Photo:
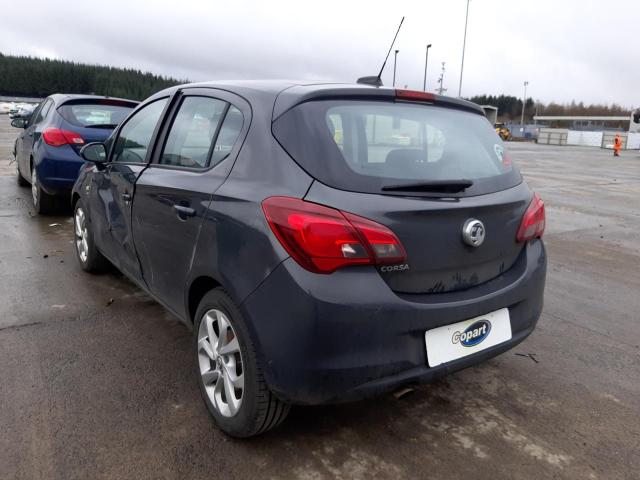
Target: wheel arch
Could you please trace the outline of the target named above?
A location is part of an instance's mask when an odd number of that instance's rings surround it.
[[[79,201],[80,197],[80,196],[77,192],[73,192],[72,194],[71,203],[71,207],[73,211],[75,208],[76,203]]]
[[[195,317],[198,306],[203,297],[210,291],[223,285],[220,282],[211,276],[207,275],[200,275],[191,281],[188,289],[187,298],[187,318],[193,326],[195,322]]]

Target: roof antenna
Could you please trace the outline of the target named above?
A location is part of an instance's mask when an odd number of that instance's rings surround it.
[[[387,60],[394,45],[405,17],[403,16],[401,20],[397,30],[387,54],[380,70],[377,76],[372,76],[362,77],[357,80],[357,83],[361,84],[365,84],[372,85],[378,87],[382,86],[381,76],[386,65]]]

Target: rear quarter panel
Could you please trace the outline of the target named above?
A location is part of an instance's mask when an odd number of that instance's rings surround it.
[[[185,290],[185,303],[188,311],[188,292],[191,284],[200,277],[211,277],[220,283],[236,302],[241,303],[288,255],[273,236],[263,213],[261,203],[266,198],[273,195],[286,195],[302,198],[312,183],[312,179],[291,159],[275,140],[271,133],[271,117],[273,106],[273,95],[249,97],[252,110],[251,125],[228,178],[213,194],[202,224]]]

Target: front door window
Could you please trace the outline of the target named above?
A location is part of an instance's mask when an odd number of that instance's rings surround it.
[[[146,163],[146,157],[152,137],[159,119],[163,111],[168,99],[164,98],[156,101],[147,105],[133,115],[122,128],[115,143],[111,160],[118,163]]]

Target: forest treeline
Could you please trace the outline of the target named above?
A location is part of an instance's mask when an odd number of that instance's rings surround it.
[[[126,69],[107,66],[83,64],[69,61],[37,58],[25,56],[12,56],[0,54],[0,95],[35,97],[45,97],[53,93],[72,93],[106,95],[141,100],[162,89],[187,81],[153,74],[134,69]],[[525,107],[525,119],[529,121],[537,111],[539,115],[630,115],[630,110],[616,104],[609,105],[595,104],[586,105],[582,102],[577,103],[573,101],[567,104],[552,103],[546,104],[528,98]],[[497,107],[499,117],[503,120],[519,119],[522,111],[522,100],[514,96],[504,95],[479,95],[469,99],[474,102],[483,105],[492,105]]]
[[[0,95],[35,97],[45,97],[53,93],[95,94],[141,100],[160,90],[186,81],[161,76],[139,70],[78,63],[69,61],[5,55],[0,53]]]
[[[525,121],[530,121],[536,113],[536,109],[538,115],[582,115],[605,116],[625,116],[630,115],[631,110],[616,104],[609,105],[601,104],[592,104],[586,105],[582,102],[575,103],[575,101],[565,104],[556,103],[552,102],[547,104],[540,102],[535,102],[532,98],[527,98],[525,109]],[[470,100],[481,105],[491,105],[497,107],[499,117],[503,120],[509,120],[514,119],[519,120],[522,112],[522,99],[513,96],[503,95],[482,95],[471,97]]]

